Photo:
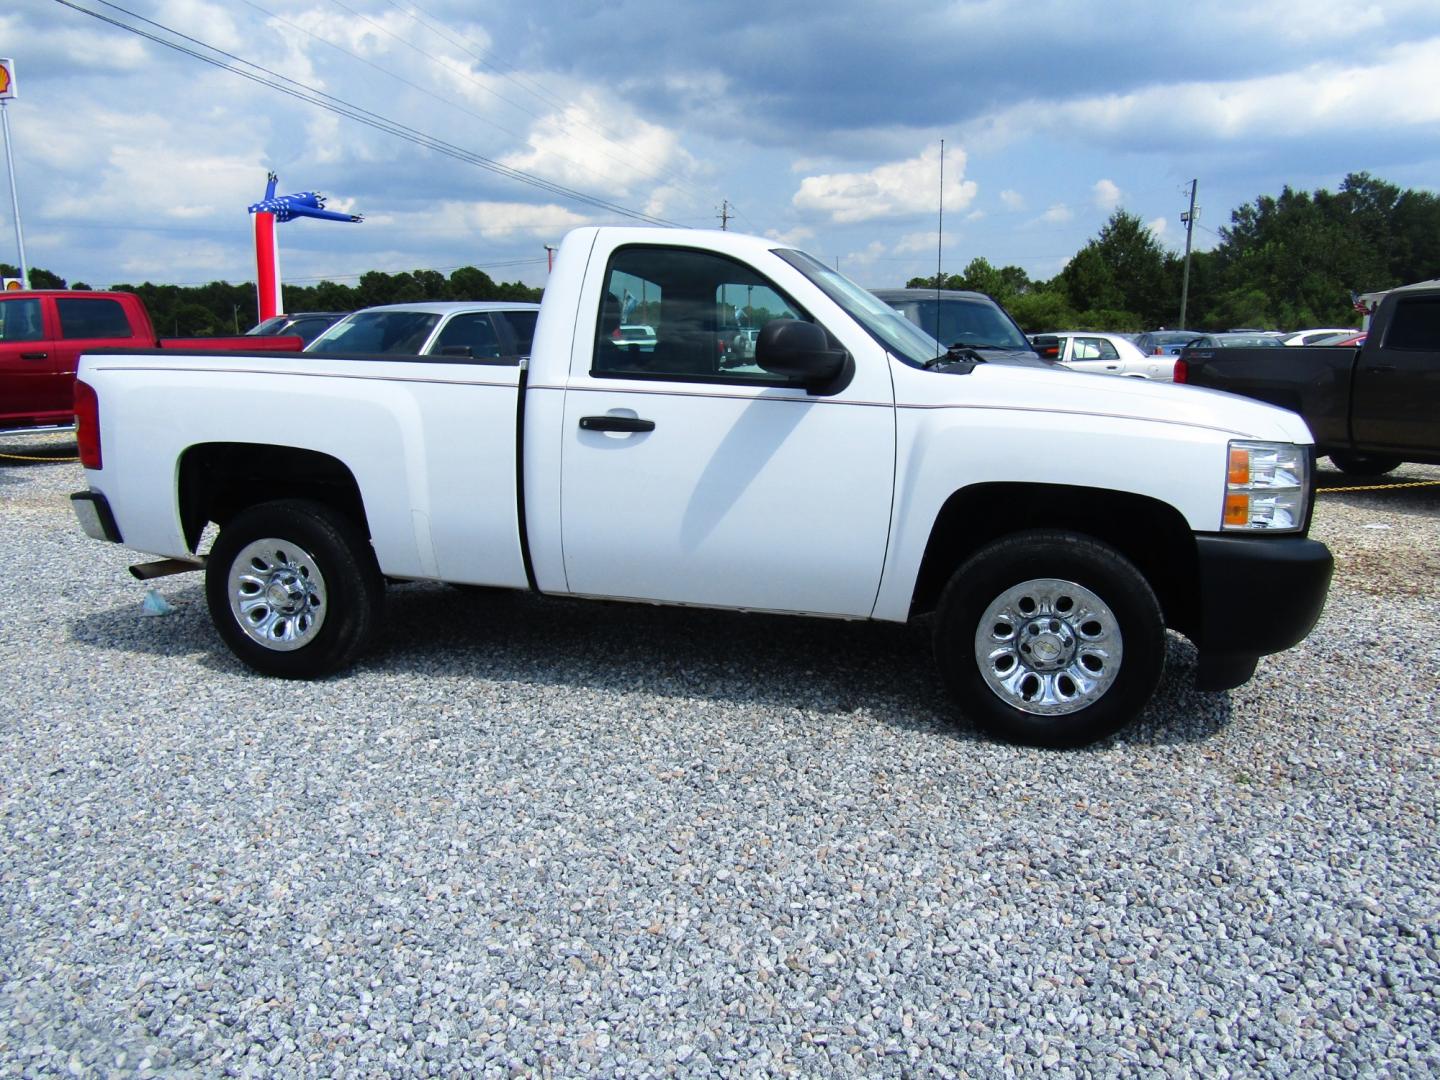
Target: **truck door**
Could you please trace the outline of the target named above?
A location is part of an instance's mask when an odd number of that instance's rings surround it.
[[[14,422],[65,421],[72,413],[72,395],[68,383],[60,373],[61,365],[54,342],[47,328],[43,297],[0,297],[0,429]]]
[[[571,593],[751,609],[867,617],[874,606],[888,539],[895,455],[893,391],[881,348],[848,387],[832,396],[815,396],[762,370],[735,340],[773,318],[809,318],[807,312],[751,267],[710,251],[629,244],[611,253],[597,310],[581,311],[563,413],[561,499],[563,564]],[[629,323],[654,328],[654,337],[633,341],[616,334],[626,311]]]
[[[1424,450],[1431,454],[1440,442],[1440,346],[1440,295],[1406,297],[1397,293],[1396,306],[1379,342],[1367,342],[1359,358],[1352,400],[1352,432],[1356,444],[1368,450],[1389,450],[1402,454],[1411,450]]]

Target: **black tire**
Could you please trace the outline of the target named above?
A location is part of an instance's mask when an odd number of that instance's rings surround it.
[[[206,594],[211,617],[220,636],[239,659],[263,674],[305,680],[328,675],[348,665],[366,646],[381,617],[385,585],[367,537],[350,519],[322,503],[297,499],[263,503],[238,513],[220,532],[206,562]]]
[[[1114,733],[1134,719],[1151,699],[1162,672],[1166,648],[1164,623],[1158,602],[1146,578],[1119,552],[1094,538],[1065,531],[1035,530],[1008,535],[980,550],[957,570],[941,595],[934,627],[934,648],[940,672],[963,714],[988,734],[1012,742],[1055,748],[1083,746]],[[984,649],[976,639],[987,622]]]
[[[1402,463],[1400,459],[1381,455],[1374,455],[1340,452],[1331,452],[1328,456],[1335,467],[1348,475],[1363,477],[1377,477],[1393,471]]]

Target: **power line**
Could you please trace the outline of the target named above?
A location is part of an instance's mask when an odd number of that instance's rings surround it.
[[[467,41],[450,32],[442,23],[439,28],[403,8],[393,0],[385,0],[390,6],[447,43],[459,49],[503,79],[507,80],[545,104],[559,111],[559,115],[563,118],[567,103],[551,94],[538,84],[507,68],[488,53],[471,48]],[[613,131],[599,126],[583,122],[573,125],[568,121],[561,121],[566,130],[576,126],[592,132],[622,151],[629,157],[635,157],[650,164],[656,170],[649,174],[649,178],[664,181],[681,190],[697,195],[696,190],[683,181],[676,172],[664,169],[655,161],[635,155],[618,141],[619,136]],[[439,18],[413,2],[410,7],[438,23]],[[495,96],[525,111],[522,106],[496,93]],[[331,0],[339,5],[341,0]],[[495,93],[482,86],[489,93]]]
[[[251,0],[243,0],[247,5],[376,70],[448,106],[464,113],[523,142],[525,137],[464,106],[433,92],[298,25],[268,11]],[[437,63],[438,58],[339,0],[330,0],[334,5],[373,28],[376,32],[386,36],[415,52],[432,65]],[[511,99],[494,91],[466,73],[452,70],[451,72],[476,88],[539,121],[544,119],[540,114]],[[600,153],[616,163],[632,168],[639,159],[637,155],[620,156],[598,147]],[[600,175],[590,165],[562,155],[560,159],[595,176]],[[654,172],[641,175],[647,179],[660,179]],[[618,149],[623,149],[600,133],[595,132]],[[562,121],[562,126],[568,128],[569,124]]]
[[[163,25],[106,0],[98,0],[104,5],[265,75],[268,79],[190,48],[76,3],[72,0],[55,0],[60,4],[116,27],[266,87],[436,152],[558,196],[651,224],[673,226],[677,223],[625,207],[508,166],[304,84]]]

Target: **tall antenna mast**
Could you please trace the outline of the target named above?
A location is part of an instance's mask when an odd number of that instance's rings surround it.
[[[943,229],[944,160],[944,140],[940,139],[939,196],[939,214],[937,232],[936,310],[935,315],[935,338],[939,341],[940,317],[940,296],[942,285]]]

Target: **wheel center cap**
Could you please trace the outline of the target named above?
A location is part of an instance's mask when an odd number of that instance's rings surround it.
[[[292,613],[298,609],[303,594],[293,587],[293,579],[280,578],[271,582],[266,591],[267,599],[272,608],[283,612]]]
[[[1075,639],[1063,622],[1049,618],[1030,623],[1022,634],[1021,650],[1030,665],[1039,670],[1053,670],[1066,666],[1073,657]]]
[[[1047,663],[1052,662],[1059,658],[1062,652],[1061,644],[1056,638],[1048,635],[1036,639],[1032,646],[1032,653],[1036,660]]]

